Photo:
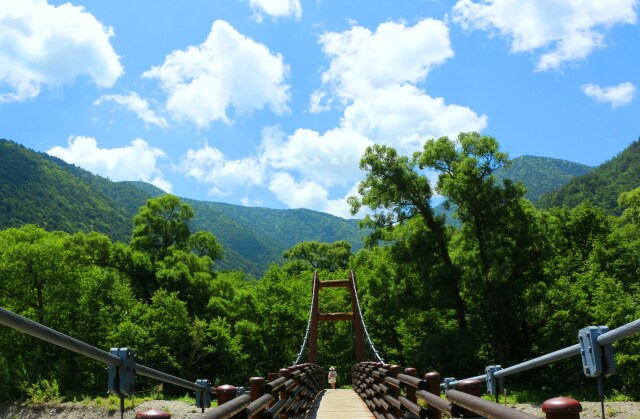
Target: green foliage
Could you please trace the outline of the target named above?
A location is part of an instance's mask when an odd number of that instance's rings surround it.
[[[524,185],[526,189],[525,198],[535,203],[540,197],[546,193],[554,191],[573,179],[591,172],[593,168],[589,166],[564,160],[546,157],[526,156],[520,156],[511,160],[510,166],[500,169],[495,172],[495,177],[498,182],[508,179],[515,183],[520,183]]]
[[[24,390],[27,395],[27,399],[28,403],[33,404],[54,403],[58,403],[62,401],[62,396],[61,398],[58,382],[54,379],[42,379],[32,384],[25,386]]]
[[[543,195],[538,202],[541,207],[548,208],[555,206],[567,206],[572,208],[585,201],[603,208],[610,214],[621,215],[622,209],[617,205],[619,194],[640,187],[640,139],[631,144],[617,156],[594,169],[593,171],[570,181],[557,190]]]
[[[291,260],[299,260],[310,264],[314,270],[320,270],[332,272],[348,269],[349,260],[351,256],[351,245],[345,241],[339,241],[332,244],[311,241],[309,242],[301,242],[283,253],[283,258]]]

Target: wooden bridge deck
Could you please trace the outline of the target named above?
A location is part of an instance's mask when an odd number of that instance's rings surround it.
[[[357,394],[352,389],[326,389],[316,399],[313,406],[310,410],[307,418],[334,419],[347,419],[374,418],[367,406]]]

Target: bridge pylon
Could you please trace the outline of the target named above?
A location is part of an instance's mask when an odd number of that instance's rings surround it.
[[[358,306],[356,281],[354,272],[350,271],[349,278],[336,280],[321,281],[317,272],[314,273],[312,286],[313,292],[310,322],[309,351],[309,363],[317,364],[318,340],[318,331],[319,321],[352,321],[354,326],[354,332],[356,344],[356,354],[357,362],[362,362],[366,361],[364,342],[364,326],[362,316]],[[350,293],[352,309],[352,312],[334,313],[319,313],[319,294],[321,289],[339,287],[347,288]]]

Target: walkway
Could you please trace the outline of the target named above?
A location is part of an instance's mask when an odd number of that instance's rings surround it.
[[[347,419],[374,418],[367,406],[357,394],[352,389],[326,389],[317,398],[309,412],[308,418],[333,419]]]

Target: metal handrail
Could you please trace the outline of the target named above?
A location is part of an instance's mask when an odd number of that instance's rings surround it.
[[[580,344],[573,345],[509,367],[499,370],[494,373],[494,377],[498,378],[507,376],[564,359],[580,354]],[[631,322],[598,336],[597,340],[598,344],[603,346],[613,343],[640,332],[640,319]],[[471,379],[474,380],[487,381],[487,374],[464,379],[467,380]],[[461,380],[448,382],[449,387],[455,387]],[[440,386],[444,387],[448,385],[444,383]]]
[[[20,315],[0,307],[0,323],[7,326],[48,342],[96,360],[115,366],[120,366],[122,361],[119,357],[67,335],[49,328],[45,326]],[[197,391],[205,391],[206,387],[188,381],[153,369],[137,363],[135,366],[136,373],[168,383],[176,385]]]

